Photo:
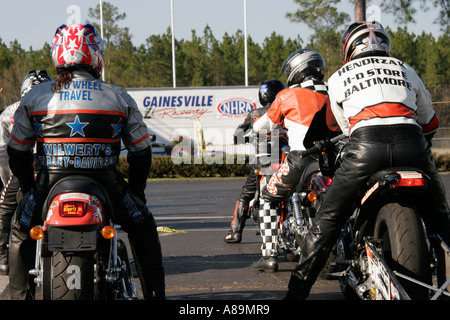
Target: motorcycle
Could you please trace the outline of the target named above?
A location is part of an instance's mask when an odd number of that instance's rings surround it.
[[[29,271],[37,288],[42,287],[42,300],[138,300],[137,290],[134,282],[135,274],[132,261],[129,257],[125,241],[119,237],[120,225],[112,223],[113,213],[113,207],[107,192],[101,184],[90,178],[82,175],[70,175],[56,182],[50,191],[43,205],[43,225],[33,227],[30,232],[30,237],[36,241],[35,268]],[[156,136],[151,135],[151,141],[155,141]]]
[[[278,246],[279,253],[284,253],[287,261],[292,262],[298,261],[300,252],[303,245],[305,236],[312,224],[312,220],[320,206],[324,194],[333,179],[324,173],[323,175],[325,163],[328,160],[326,156],[322,158],[316,157],[307,167],[304,171],[295,189],[295,192],[289,197],[278,203],[276,209],[280,218],[278,237]],[[259,211],[261,207],[262,201],[260,197],[260,190],[269,182],[272,175],[278,171],[285,159],[289,153],[289,146],[282,147],[281,157],[278,162],[262,165],[254,171],[257,177],[257,183],[255,197],[250,206],[250,213],[259,227]],[[321,155],[325,155],[328,150],[332,153],[336,152],[336,144],[344,137],[341,135],[330,140],[331,143],[327,146],[327,150],[323,149]]]
[[[437,299],[443,295],[450,296],[446,289],[450,284],[450,247],[438,235],[428,234],[421,219],[417,200],[427,196],[427,186],[430,180],[428,176],[416,168],[408,167],[394,167],[381,170],[372,175],[363,193],[364,195],[353,214],[346,223],[335,246],[334,259],[330,264],[333,271],[328,276],[338,277],[342,293],[349,299],[376,300],[390,300]],[[341,155],[346,151],[343,145],[335,165],[339,167]],[[315,149],[309,152],[320,152],[320,144]],[[443,266],[447,266],[447,270],[443,270]]]
[[[112,224],[111,220],[112,210],[111,202],[104,188],[93,179],[79,175],[72,175],[58,181],[51,190],[44,204],[46,216],[43,226],[36,226],[31,229],[30,234],[32,239],[36,240],[36,250],[35,267],[29,273],[34,277],[34,281],[37,287],[42,286],[42,299],[47,300],[98,300],[137,299],[136,288],[133,281],[133,273],[124,241],[118,237],[119,225]]]

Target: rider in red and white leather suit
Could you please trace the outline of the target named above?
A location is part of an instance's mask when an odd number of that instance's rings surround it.
[[[33,290],[27,292],[27,273],[34,263],[33,250],[28,233],[31,227],[42,224],[41,210],[43,201],[54,183],[64,177],[75,174],[86,175],[100,182],[106,189],[113,203],[115,223],[119,224],[128,234],[145,298],[165,299],[165,289],[161,249],[155,222],[151,213],[146,206],[144,191],[151,164],[151,142],[146,126],[134,100],[122,87],[99,80],[103,65],[103,47],[102,40],[93,25],[80,25],[59,26],[54,37],[52,50],[53,62],[58,74],[56,81],[46,82],[35,86],[22,100],[14,116],[14,125],[8,147],[11,171],[19,179],[24,196],[17,209],[12,222],[10,256],[10,290],[12,299],[24,299]],[[128,150],[129,177],[128,184],[116,167],[121,149],[121,140]],[[30,150],[35,144],[41,168],[34,182],[33,157]]]
[[[439,126],[439,122],[431,103],[431,98],[422,81],[411,66],[390,56],[390,39],[383,27],[378,22],[358,22],[349,26],[342,36],[341,46],[344,65],[329,78],[329,95],[333,112],[342,130],[350,138],[340,167],[336,170],[334,179],[326,193],[312,226],[306,237],[298,264],[292,274],[286,299],[306,299],[318,275],[324,266],[331,250],[344,224],[354,210],[354,206],[361,197],[360,191],[373,173],[381,169],[396,166],[410,166],[419,168],[433,179],[429,185],[431,199],[427,199],[427,214],[423,218],[429,232],[438,233],[449,243],[449,213],[445,191],[434,164],[430,148],[431,138]]]
[[[322,80],[324,76],[325,68],[324,60],[317,51],[309,49],[300,49],[293,52],[287,59],[282,68],[282,72],[288,75],[288,88],[278,93],[275,100],[265,115],[255,122],[252,130],[259,132],[266,130],[271,131],[278,125],[282,125],[287,129],[290,151],[280,168],[271,178],[269,182],[261,191],[261,200],[259,216],[262,240],[262,258],[251,266],[259,270],[277,271],[278,267],[276,258],[278,254],[277,243],[280,217],[276,209],[278,202],[290,196],[294,191],[305,169],[315,158],[311,156],[302,158],[302,152],[306,150],[304,141],[314,117],[320,110],[324,109],[327,123],[323,125],[325,131],[329,132],[331,137],[338,128],[330,109],[326,85]]]

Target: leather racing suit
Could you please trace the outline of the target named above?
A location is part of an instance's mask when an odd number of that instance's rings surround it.
[[[357,202],[362,196],[360,191],[374,172],[384,168],[395,166],[409,166],[418,168],[433,179],[429,185],[431,198],[427,199],[427,209],[423,218],[429,232],[441,234],[445,241],[449,241],[449,212],[445,192],[433,160],[427,137],[429,141],[440,124],[432,107],[430,94],[413,68],[396,58],[380,56],[373,56],[355,59],[347,63],[329,78],[329,95],[333,112],[342,130],[350,138],[340,167],[336,170],[333,182],[327,191],[312,227],[307,235],[300,257],[299,262],[291,276],[287,298],[303,299],[307,297],[313,284],[326,262],[329,254],[344,224],[354,210]]]
[[[19,181],[11,172],[9,165],[9,158],[7,152],[7,145],[13,125],[14,114],[19,106],[20,100],[5,108],[5,109],[0,116],[0,176],[3,183],[3,188],[0,195],[0,271],[4,274],[8,274],[8,253],[9,237],[11,226],[11,220],[17,205],[17,194],[20,188]]]
[[[235,144],[242,142],[250,142],[254,144],[256,149],[255,157],[250,164],[247,173],[247,177],[246,181],[242,187],[241,192],[237,199],[230,230],[225,237],[224,241],[230,243],[241,242],[241,234],[245,226],[246,220],[249,216],[249,207],[251,200],[255,197],[257,180],[255,170],[260,168],[263,165],[267,165],[281,157],[282,148],[288,144],[286,135],[284,135],[285,131],[281,129],[277,139],[273,139],[271,134],[265,135],[255,135],[253,131],[253,126],[256,120],[263,116],[267,112],[271,103],[263,107],[250,111],[245,118],[243,123],[239,125],[234,134],[234,140]],[[272,154],[272,150],[276,151]]]
[[[271,130],[277,125],[283,124],[287,130],[290,152],[276,173],[272,175],[268,185],[264,186],[261,192],[263,203],[260,212],[260,219],[261,235],[263,240],[262,249],[262,257],[277,256],[277,242],[278,228],[280,217],[277,212],[277,206],[278,202],[290,196],[294,191],[306,167],[316,159],[312,156],[302,157],[302,153],[305,149],[304,140],[314,116],[323,108],[328,109],[326,120],[331,133],[338,129],[330,109],[326,84],[313,77],[279,92],[267,113],[254,124],[254,131]]]
[[[11,171],[18,177],[25,196],[20,202],[13,219],[11,234],[10,263],[10,286],[12,299],[24,299],[27,293],[27,272],[33,265],[34,255],[28,232],[34,225],[42,224],[41,208],[47,194],[55,182],[68,175],[79,174],[88,176],[100,182],[106,189],[113,203],[115,223],[119,224],[128,234],[145,298],[164,298],[164,272],[162,261],[161,248],[153,216],[146,206],[144,191],[151,164],[151,146],[147,128],[134,100],[129,96],[124,88],[95,79],[88,71],[72,71],[72,81],[56,92],[52,91],[53,80],[35,86],[22,100],[14,116],[14,125],[8,147]],[[121,139],[128,150],[129,174],[128,184],[116,168],[121,148]],[[34,184],[33,159],[29,150],[36,143],[37,159],[42,166]]]

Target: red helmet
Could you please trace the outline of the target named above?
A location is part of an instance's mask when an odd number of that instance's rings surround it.
[[[62,69],[71,67],[88,69],[90,71],[98,78],[99,78],[104,65],[103,50],[103,42],[100,36],[96,31],[95,27],[89,24],[81,25],[83,24],[73,25],[62,25],[57,29],[53,40],[52,55],[53,63],[57,72]]]
[[[370,55],[380,55],[389,56],[391,47],[389,36],[381,24],[375,21],[371,22],[365,21],[352,23],[343,34],[341,41],[341,55],[344,64],[352,60],[353,59]]]

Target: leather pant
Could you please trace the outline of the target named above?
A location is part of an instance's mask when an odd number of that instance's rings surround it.
[[[295,150],[290,152],[276,173],[272,175],[268,185],[264,186],[261,192],[263,198],[268,201],[276,203],[288,198],[294,192],[296,187],[301,180],[306,169],[311,162],[316,161],[312,156],[309,156],[302,158],[302,151],[298,150]]]
[[[18,180],[15,176],[11,175],[10,179],[5,184],[2,190],[1,198],[0,203],[0,265],[8,265],[8,250],[9,238],[11,226],[11,221],[14,213],[17,206],[17,194],[20,188],[20,185]]]
[[[341,166],[336,170],[334,180],[327,191],[311,228],[306,237],[305,244],[301,252],[299,262],[292,274],[287,298],[306,298],[317,277],[324,266],[331,250],[337,239],[342,228],[355,209],[355,205],[362,196],[361,192],[371,175],[378,170],[394,166],[410,166],[420,169],[430,176],[431,180],[429,186],[431,198],[427,201],[428,209],[423,217],[429,232],[439,233],[445,239],[449,239],[449,211],[444,188],[434,163],[428,144],[419,127],[412,125],[394,125],[392,126],[376,126],[357,129],[351,136]]]
[[[255,197],[257,178],[255,173],[255,169],[259,168],[261,166],[258,164],[251,164],[249,167],[247,174],[247,178],[245,183],[243,186],[240,194],[238,200],[244,203],[248,203]]]
[[[259,219],[262,241],[261,251],[263,257],[276,257],[278,254],[278,240],[280,217],[279,202],[287,198],[295,192],[297,186],[302,179],[305,171],[309,164],[315,160],[311,155],[302,159],[302,151],[295,150],[290,152],[276,173],[273,174],[268,184],[263,187],[261,191],[260,207],[259,214]]]
[[[165,299],[165,288],[164,271],[162,260],[161,247],[153,216],[140,198],[128,192],[128,187],[121,173],[116,170],[103,171],[86,173],[86,175],[100,182],[106,189],[112,202],[114,210],[114,223],[120,224],[122,229],[127,232],[143,291],[145,299]],[[12,221],[10,250],[10,292],[12,300],[32,298],[33,294],[33,285],[30,281],[27,271],[34,267],[35,243],[28,235],[29,230],[36,225],[41,225],[44,217],[41,216],[41,209],[47,195],[55,182],[69,174],[64,172],[52,173],[40,171],[35,185],[20,201]],[[125,199],[130,200],[141,214],[137,216],[125,204]],[[26,217],[29,212],[33,213],[31,217]]]

